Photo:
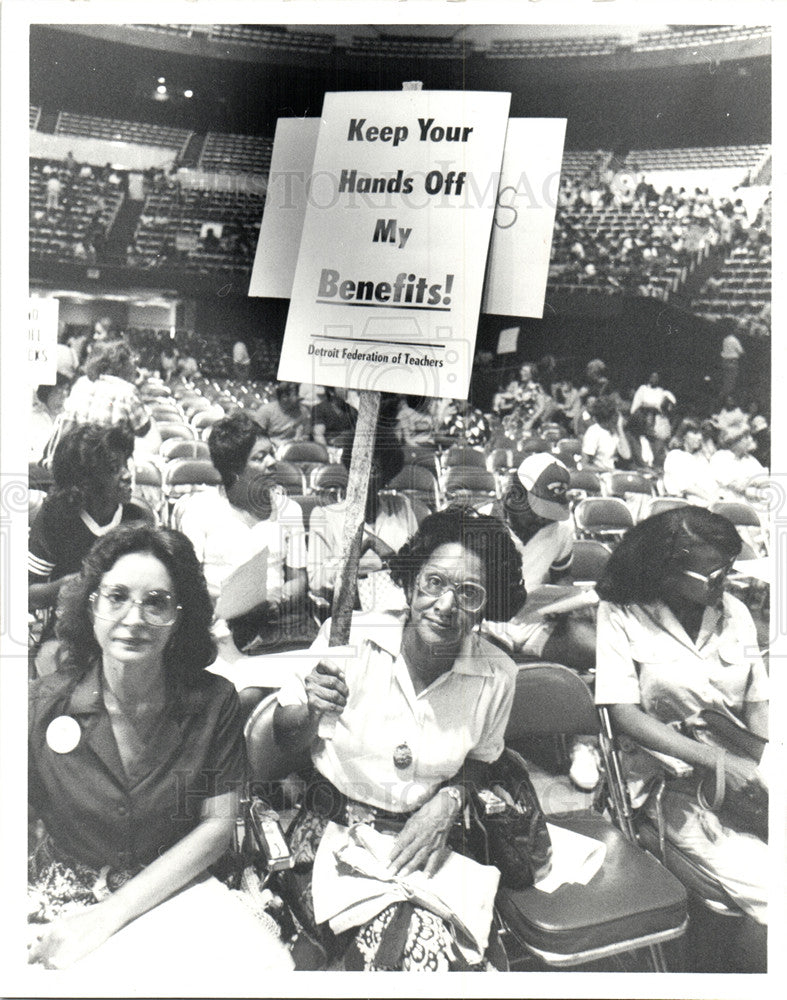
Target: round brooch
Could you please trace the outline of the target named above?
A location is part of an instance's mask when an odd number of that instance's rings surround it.
[[[396,768],[402,770],[410,767],[413,762],[413,755],[411,750],[405,742],[396,747],[393,754],[393,762]]]

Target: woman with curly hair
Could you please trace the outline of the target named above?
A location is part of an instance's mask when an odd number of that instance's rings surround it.
[[[289,954],[208,870],[229,847],[245,772],[245,755],[239,700],[231,683],[204,670],[216,656],[210,632],[212,608],[200,567],[189,541],[178,532],[144,526],[121,526],[99,539],[86,557],[81,573],[62,590],[57,630],[62,650],[58,672],[31,683],[29,698],[28,786],[30,812],[44,827],[29,861],[29,919],[34,932],[29,943],[29,962],[64,969],[96,952],[93,958],[123,969],[135,958],[150,963],[179,963],[191,972],[233,957],[237,948],[269,968],[291,968]]]
[[[460,773],[484,785],[487,767],[499,758],[513,699],[516,668],[508,656],[476,632],[484,616],[507,621],[524,601],[520,561],[504,523],[461,506],[427,516],[413,537],[388,561],[393,578],[407,596],[407,610],[401,614],[354,613],[348,642],[354,654],[341,659],[328,645],[330,622],[326,623],[297,673],[280,691],[273,724],[277,742],[292,753],[309,750],[313,769],[302,808],[288,835],[296,862],[289,894],[300,916],[333,961],[342,958],[346,968],[445,969],[457,967],[458,955],[448,924],[419,905],[404,917],[396,906],[386,906],[356,929],[334,936],[325,920],[315,920],[311,863],[331,822],[347,828],[362,820],[380,831],[396,832],[390,859],[391,872],[404,876],[422,870],[430,877],[443,865],[449,832],[463,810],[464,794]]]

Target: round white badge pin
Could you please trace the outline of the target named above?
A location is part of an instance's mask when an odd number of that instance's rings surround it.
[[[59,716],[51,721],[46,731],[46,740],[49,747],[56,753],[63,754],[71,752],[78,746],[81,736],[81,730],[77,721],[69,716]]]

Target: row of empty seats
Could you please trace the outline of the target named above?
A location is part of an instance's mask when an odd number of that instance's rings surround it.
[[[664,31],[643,32],[631,49],[636,52],[651,51],[718,44],[729,42],[741,42],[749,40],[771,38],[771,26],[763,25],[756,26],[748,25],[710,25]]]
[[[361,36],[354,36],[348,48],[348,52],[354,55],[399,57],[403,58],[418,57],[443,58],[461,58],[465,51],[464,45],[449,39],[432,38],[426,39],[408,39],[393,37],[370,38]]]
[[[266,47],[283,48],[289,51],[319,52],[328,53],[334,44],[330,35],[289,30],[272,26],[233,24],[218,24],[211,27],[209,38],[217,42],[234,42]]]
[[[199,169],[206,171],[210,170],[222,172],[241,172],[268,175],[273,148],[273,139],[263,136],[252,136],[226,133],[208,132],[199,161]]]
[[[726,169],[737,168],[748,170],[759,165],[770,152],[770,144],[751,144],[710,147],[689,147],[669,149],[638,149],[629,151],[626,161],[633,169],[649,172],[664,170],[671,171],[681,169],[689,170],[722,168]]]
[[[591,37],[573,37],[542,39],[510,39],[493,41],[487,55],[490,58],[535,57],[548,58],[558,58],[605,55],[615,52],[622,45],[622,38],[618,35]]]
[[[65,134],[106,140],[127,142],[151,146],[160,146],[182,151],[193,133],[187,129],[98,116],[61,111],[58,115],[55,134]]]
[[[33,105],[29,105],[29,128],[33,130],[37,129],[41,114],[41,108]]]

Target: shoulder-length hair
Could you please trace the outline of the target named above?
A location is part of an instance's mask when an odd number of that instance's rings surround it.
[[[433,552],[443,544],[459,543],[479,557],[484,568],[487,597],[484,617],[491,621],[508,621],[525,604],[526,592],[522,579],[521,560],[506,526],[500,518],[481,514],[471,507],[460,505],[453,505],[425,518],[412,538],[388,562],[393,579],[410,595],[419,572]]]
[[[692,544],[701,543],[714,547],[726,558],[732,560],[739,555],[742,545],[740,537],[731,521],[704,508],[688,505],[659,513],[640,522],[628,531],[612,554],[596,587],[600,599],[623,605],[646,603],[668,596],[665,583],[677,572],[686,567]]]
[[[105,480],[132,457],[134,446],[134,432],[126,420],[109,426],[89,423],[76,425],[65,432],[56,447],[52,462],[54,485],[49,497],[71,506],[83,506]]]
[[[256,442],[267,436],[258,422],[241,409],[234,413],[217,421],[212,427],[208,440],[208,445],[212,462],[220,474],[225,487],[229,488],[244,470]]]
[[[60,593],[56,634],[61,643],[61,666],[82,676],[102,654],[94,635],[90,598],[105,575],[121,557],[134,553],[147,553],[158,559],[165,567],[173,582],[174,596],[181,609],[164,653],[169,698],[176,699],[180,691],[197,686],[200,673],[216,658],[216,647],[211,632],[213,609],[202,570],[189,538],[177,531],[138,524],[119,526],[97,540],[84,560],[80,574],[65,585]]]

